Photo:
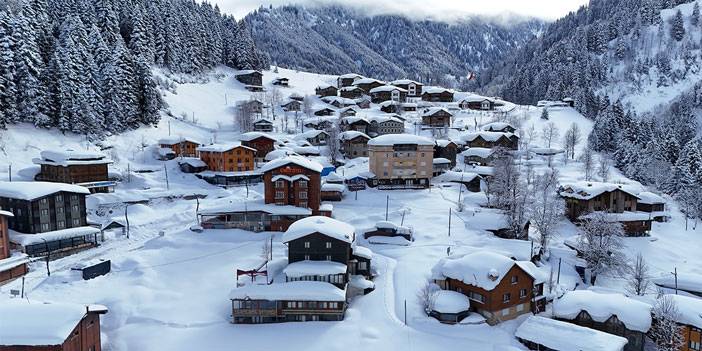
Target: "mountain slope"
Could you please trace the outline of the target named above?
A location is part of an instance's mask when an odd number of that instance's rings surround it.
[[[405,76],[430,82],[440,80],[443,74],[465,76],[469,71],[486,67],[491,62],[519,47],[535,34],[543,29],[544,23],[537,20],[522,21],[509,27],[481,19],[475,18],[452,24],[430,21],[414,21],[401,16],[387,15],[369,17],[347,8],[335,6],[321,7],[286,6],[272,9],[261,8],[244,18],[250,29],[256,45],[270,56],[272,61],[283,66],[322,73],[337,74],[355,72],[381,78],[395,78]]]

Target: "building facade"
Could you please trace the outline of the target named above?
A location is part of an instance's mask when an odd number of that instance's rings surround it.
[[[369,151],[369,171],[375,174],[380,188],[424,188],[429,186],[433,170],[433,142],[427,138],[406,134],[388,134],[371,139],[368,144]]]
[[[238,144],[211,144],[213,145],[201,146],[197,148],[201,160],[206,163],[209,170],[217,172],[235,172],[250,171],[254,169],[254,161],[256,153],[256,149]]]
[[[42,151],[40,158],[33,159],[33,163],[40,165],[41,169],[40,173],[36,175],[35,180],[43,181],[83,185],[92,192],[110,192],[116,183],[109,181],[108,172],[108,165],[112,163],[105,155],[95,152],[68,150],[64,151]]]

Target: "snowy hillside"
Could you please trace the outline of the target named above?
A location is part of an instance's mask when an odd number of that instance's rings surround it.
[[[123,216],[124,202],[137,197],[151,199],[147,205],[130,205],[129,210],[135,222],[130,239],[120,235],[109,236],[102,246],[50,262],[52,273],[47,278],[44,261],[32,262],[24,291],[30,300],[103,304],[110,310],[101,319],[104,351],[148,350],[303,350],[307,351],[362,350],[439,350],[452,349],[509,351],[525,349],[513,334],[529,314],[491,327],[476,313],[457,325],[442,324],[422,311],[418,294],[430,276],[432,267],[449,252],[453,256],[487,249],[521,260],[532,258],[531,241],[500,239],[488,231],[504,221],[502,212],[487,206],[484,192],[470,193],[453,183],[435,180],[429,189],[386,191],[369,189],[347,194],[341,202],[334,203],[334,218],[353,225],[360,244],[374,252],[375,291],[353,299],[343,321],[246,325],[232,324],[229,291],[237,284],[235,270],[253,268],[262,263],[261,248],[273,236],[273,263],[286,261],[286,247],[281,241],[281,233],[254,233],[236,229],[192,231],[188,228],[197,223],[196,208],[220,201],[236,202],[263,197],[263,186],[219,188],[180,171],[176,160],[158,162],[155,143],[165,136],[184,136],[204,142],[235,142],[240,133],[232,115],[235,102],[257,97],[232,78],[233,71],[220,67],[203,83],[177,83],[178,77],[156,72],[171,87],[164,95],[169,115],[165,113],[156,127],[144,127],[108,138],[98,144],[86,143],[83,136],[41,129],[26,124],[12,125],[2,132],[0,165],[12,164],[12,179],[31,179],[37,168],[30,161],[44,149],[65,148],[103,150],[116,162],[109,170],[122,178],[114,193],[89,196],[89,218],[98,222]],[[625,254],[631,259],[640,252],[647,256],[653,277],[667,277],[675,267],[680,275],[702,274],[702,258],[690,239],[702,235],[702,228],[685,230],[684,218],[672,200],[667,198],[673,220],[667,223],[655,223],[650,237],[625,238]],[[517,127],[522,138],[531,138],[529,147],[548,147],[542,130],[555,127],[561,136],[575,124],[584,138],[593,130],[593,122],[570,107],[549,107],[546,121],[541,107],[505,103],[497,112],[456,111],[455,124],[466,128],[449,130],[442,138],[457,139],[492,121],[508,121]],[[554,293],[584,285],[573,267],[579,261],[565,242],[574,238],[578,228],[561,217],[548,260],[541,260],[535,269],[546,277],[560,268],[560,283],[552,288]],[[291,88],[279,88],[285,98],[291,94],[311,95],[321,83],[334,83],[336,77],[281,69],[263,72],[263,86],[271,90],[274,77],[289,77]],[[385,219],[387,205],[389,221],[413,227],[416,239],[408,246],[370,243],[359,235]],[[519,154],[520,171],[532,166],[535,174],[542,174],[552,165],[558,172],[561,183],[584,180],[582,162],[537,156],[529,159]],[[85,282],[71,267],[80,262],[97,258],[112,260],[112,273]],[[614,274],[598,277],[597,286],[624,292],[626,277]],[[348,176],[368,170],[368,158],[360,157],[337,169],[337,173]],[[431,131],[418,129],[419,112],[406,112],[405,132],[433,138]],[[283,132],[283,112],[278,108],[273,135],[285,140],[294,136]],[[0,287],[0,303],[22,285],[20,279]],[[644,189],[614,169],[608,180]],[[375,104],[358,114],[370,117],[383,114]],[[0,167],[0,181],[9,178],[7,167]],[[559,137],[554,139],[551,148],[564,148]],[[577,145],[576,157],[584,152],[584,140]],[[329,165],[326,155],[313,158]],[[471,169],[460,162],[457,171]],[[202,195],[203,199],[194,201],[190,195]],[[642,299],[653,300],[654,293]]]

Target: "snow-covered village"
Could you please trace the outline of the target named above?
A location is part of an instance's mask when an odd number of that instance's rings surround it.
[[[0,351],[253,350],[405,350],[702,351],[702,187],[702,41],[701,0],[583,0],[554,5],[504,0],[474,7],[471,1],[438,1],[431,6],[412,0],[399,8],[388,2],[347,1],[237,4],[233,1],[149,0],[5,0],[0,8]],[[552,9],[542,13],[532,12],[534,5]]]

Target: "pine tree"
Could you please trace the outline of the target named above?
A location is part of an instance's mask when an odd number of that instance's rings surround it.
[[[693,6],[693,10],[691,15],[690,20],[691,25],[696,27],[699,23],[700,13],[699,3],[697,2],[695,2]]]
[[[685,34],[684,22],[682,14],[680,10],[677,10],[676,14],[671,20],[671,27],[670,31],[671,37],[677,41],[681,41],[684,38]]]
[[[137,56],[136,63],[136,73],[138,77],[140,87],[139,106],[141,118],[140,122],[147,125],[156,125],[160,119],[160,108],[162,107],[163,103],[160,93],[153,79],[150,68],[145,59]]]
[[[4,11],[0,11],[0,128],[5,128],[5,124],[17,122],[17,108],[16,104],[17,98],[17,92],[14,80],[16,75],[14,52],[14,44],[12,40],[12,27],[11,23],[12,19],[8,13]]]
[[[105,115],[105,123],[109,131],[114,132],[120,132],[124,130],[137,127],[139,123],[139,113],[138,80],[135,71],[133,58],[119,37],[112,52],[111,62],[109,62],[102,73],[103,77],[104,91],[103,100]]]
[[[109,47],[114,46],[120,34],[118,17],[111,0],[97,0],[96,5],[97,21],[97,25],[100,30],[104,40]]]
[[[138,6],[133,15],[132,22],[132,29],[128,46],[132,54],[136,56],[139,56],[149,64],[153,64],[155,60],[155,55],[153,50],[151,33],[144,19],[143,9],[139,6]]]
[[[32,27],[32,19],[28,17],[34,13],[28,3],[17,16],[15,21],[13,37],[15,44],[15,64],[17,73],[15,79],[17,90],[17,113],[24,120],[39,126],[43,126],[48,122],[48,117],[44,112],[44,107],[46,103],[46,88],[40,80],[41,71],[44,69],[44,63],[42,59],[40,49],[37,40],[38,29]]]

